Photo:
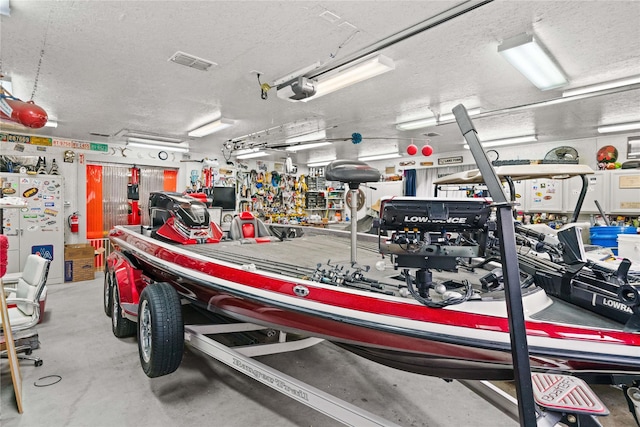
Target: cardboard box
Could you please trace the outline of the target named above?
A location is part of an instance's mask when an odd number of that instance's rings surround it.
[[[95,249],[89,244],[65,244],[64,256],[65,260],[84,259],[93,258],[95,253]]]
[[[65,260],[64,265],[64,282],[73,282],[89,280],[93,280],[95,277],[95,269],[94,265],[95,253],[95,249],[89,244],[66,244],[64,255]]]
[[[95,277],[94,258],[88,258],[84,259],[65,260],[65,265],[64,278],[65,282],[73,282],[89,280],[93,280]]]

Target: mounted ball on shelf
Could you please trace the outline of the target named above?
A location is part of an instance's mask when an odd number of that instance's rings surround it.
[[[618,150],[614,146],[610,145],[606,145],[601,148],[597,151],[597,157],[598,165],[599,169],[615,169],[620,167],[617,162],[618,156]]]

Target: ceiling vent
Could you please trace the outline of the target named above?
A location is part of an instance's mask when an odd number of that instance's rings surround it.
[[[169,61],[192,68],[203,71],[207,71],[213,66],[217,66],[218,64],[214,62],[210,61],[179,51],[178,50],[175,54],[168,59]]]

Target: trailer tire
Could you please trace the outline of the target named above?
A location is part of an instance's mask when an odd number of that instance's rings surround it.
[[[111,316],[113,333],[116,337],[121,338],[129,337],[135,335],[136,331],[136,323],[123,317],[120,303],[119,292],[117,281],[115,278],[111,286],[112,290],[111,305],[112,311]]]
[[[105,265],[104,279],[103,302],[103,306],[105,313],[107,317],[112,317],[112,293],[113,277],[113,273],[109,269],[108,265]]]
[[[145,287],[141,295],[138,310],[138,346],[141,365],[146,375],[151,378],[167,375],[175,371],[180,365],[184,349],[184,328],[180,298],[176,290],[169,283],[155,283]]]

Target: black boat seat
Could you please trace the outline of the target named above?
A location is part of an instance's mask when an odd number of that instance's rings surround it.
[[[264,243],[281,240],[276,237],[271,235],[263,222],[255,217],[251,212],[247,212],[245,211],[236,216],[232,221],[229,232],[229,237],[233,240],[239,241],[242,243]]]
[[[353,160],[335,160],[328,165],[325,169],[325,178],[329,181],[337,181],[348,184],[350,189],[357,189],[361,183],[374,182],[378,182],[380,179],[380,172],[366,163],[361,161]]]

